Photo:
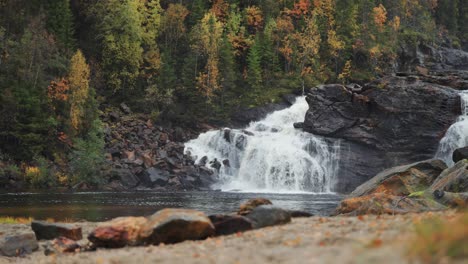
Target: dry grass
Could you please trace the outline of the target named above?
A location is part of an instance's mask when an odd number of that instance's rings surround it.
[[[7,216],[1,217],[0,215],[0,224],[29,224],[34,220],[32,217],[26,218],[28,217],[15,217]],[[72,223],[76,222],[74,219],[70,218],[66,218],[62,220],[58,221],[52,218],[48,218],[43,221],[51,223],[59,222],[62,223]]]
[[[446,262],[450,260],[462,260],[468,258],[468,212],[464,212],[452,217],[441,217],[423,220],[415,225],[415,234],[408,244],[409,252],[409,256],[413,259],[419,259],[425,263],[437,263]]]
[[[30,224],[33,220],[33,218],[29,217],[30,218],[18,217],[12,217],[6,216],[8,217],[0,217],[0,224]]]

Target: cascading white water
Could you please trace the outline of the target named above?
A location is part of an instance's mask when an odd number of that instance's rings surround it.
[[[449,128],[445,136],[440,142],[438,150],[435,157],[443,160],[450,166],[454,164],[452,157],[453,152],[458,148],[468,146],[468,91],[464,91],[460,93],[461,103],[462,115],[458,117],[457,121]]]
[[[294,128],[293,123],[303,121],[308,105],[304,97],[298,97],[295,102],[290,108],[274,112],[261,121],[253,122],[244,130],[227,129],[205,132],[196,139],[190,141],[185,144],[185,153],[191,155],[197,163],[216,160],[222,163],[219,173],[219,182],[213,187],[225,190],[236,190],[256,192],[310,192],[321,193],[333,191],[334,178],[338,167],[339,141],[329,142],[321,138]]]

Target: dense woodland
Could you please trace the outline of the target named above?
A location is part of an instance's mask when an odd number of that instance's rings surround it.
[[[212,0],[0,0],[0,160],[14,165],[0,166],[0,176],[22,170],[31,186],[42,187],[83,181],[98,185],[100,168],[103,163],[103,149],[102,124],[98,117],[108,108],[124,102],[136,112],[147,114],[156,122],[174,122],[181,126],[202,120],[207,121],[226,120],[241,107],[252,107],[275,101],[281,95],[322,83],[337,82],[366,81],[396,70],[400,47],[426,43],[430,45],[446,45],[458,48],[466,47],[468,36],[468,4],[464,0]],[[67,169],[60,173],[50,173],[50,162]]]

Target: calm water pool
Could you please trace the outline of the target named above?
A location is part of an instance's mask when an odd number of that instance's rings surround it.
[[[236,210],[241,202],[253,198],[261,197],[269,199],[276,205],[285,208],[306,211],[318,215],[326,215],[332,212],[342,197],[332,194],[309,194],[305,193],[293,194],[224,192],[211,191],[205,192],[157,192],[142,191],[138,192],[94,192],[72,193],[8,193],[0,194],[0,216],[31,217],[39,219],[53,218],[57,220],[73,220],[102,221],[121,216],[142,216],[149,215],[163,208],[187,208],[199,210],[208,214],[232,212]]]

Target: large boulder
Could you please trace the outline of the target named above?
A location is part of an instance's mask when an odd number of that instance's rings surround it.
[[[388,169],[383,171],[358,187],[342,201],[336,210],[336,214],[352,215],[371,214],[388,214],[417,212],[446,209],[444,205],[434,201],[430,187],[434,182],[447,168],[446,164],[442,161],[437,159],[432,159],[407,165],[400,166]]]
[[[459,162],[459,161],[464,159],[468,159],[468,146],[466,147],[460,148],[455,150],[453,153],[453,154],[452,158],[455,163]]]
[[[451,192],[468,192],[468,160],[465,159],[458,162],[453,166],[443,171],[437,178],[431,186],[430,189],[434,191],[437,190]]]
[[[139,234],[142,226],[146,223],[147,219],[143,217],[119,217],[107,222],[103,223],[91,232],[88,238],[93,244],[94,247],[114,248],[118,248],[126,246],[135,246],[141,244],[141,242],[139,239]]]
[[[303,129],[312,134],[341,139],[340,166],[335,191],[347,193],[351,191],[360,184],[366,181],[383,169],[395,166],[432,158],[437,149],[440,138],[461,113],[459,96],[457,91],[451,88],[402,77],[385,77],[365,85],[359,93],[339,84],[323,85],[311,89],[307,97],[309,108],[306,114]]]
[[[249,219],[245,217],[237,215],[223,215],[220,214],[216,215],[210,215],[209,218],[213,224],[215,228],[217,236],[222,235],[228,235],[240,232],[248,231],[253,229],[253,222]]]
[[[149,217],[147,222],[142,227],[140,234],[140,239],[146,244],[152,244],[157,245],[161,243],[169,244],[181,242],[187,240],[200,240],[215,235],[215,229],[209,218],[203,213],[198,211],[186,209],[163,209]]]
[[[31,225],[32,229],[35,233],[38,240],[49,240],[54,239],[60,237],[65,237],[74,240],[82,240],[82,228],[78,226],[72,224],[56,223],[51,223],[43,221],[32,221]]]
[[[263,205],[256,207],[248,214],[245,216],[253,222],[253,227],[254,229],[284,224],[291,222],[291,215],[289,211],[270,205]]]
[[[400,166],[388,169],[383,171],[368,181],[359,186],[351,193],[349,197],[357,197],[367,195],[374,193],[384,193],[399,196],[409,195],[412,193],[426,190],[434,181],[447,167],[443,161],[436,159],[429,160],[413,163],[414,164]]]
[[[5,234],[0,236],[0,255],[9,257],[18,256],[31,253],[39,248],[39,246],[35,234],[31,232],[27,233],[10,235]]]
[[[372,193],[374,194],[350,198],[343,200],[338,207],[335,214],[346,215],[386,214],[404,214],[414,212],[433,211],[446,209],[446,207],[437,202],[423,197],[411,198],[404,196],[399,196],[383,193]]]

